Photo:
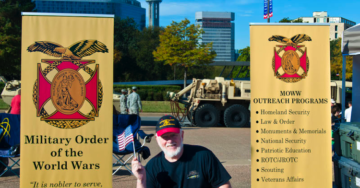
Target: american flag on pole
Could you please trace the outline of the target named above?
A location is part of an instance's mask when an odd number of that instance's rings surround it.
[[[264,0],[264,14],[263,18],[266,19],[268,18],[268,0]]]
[[[121,151],[125,150],[126,146],[130,143],[134,141],[133,139],[133,135],[131,125],[129,125],[122,134],[118,135],[119,151]]]
[[[273,7],[272,0],[269,0],[269,17],[272,17],[273,15]]]

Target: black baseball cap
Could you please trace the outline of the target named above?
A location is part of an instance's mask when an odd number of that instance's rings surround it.
[[[181,126],[178,120],[173,116],[169,115],[164,115],[166,116],[161,117],[158,121],[156,125],[156,132],[157,136],[160,136],[166,133],[171,132],[179,134],[180,132]]]

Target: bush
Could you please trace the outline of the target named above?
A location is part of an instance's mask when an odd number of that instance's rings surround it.
[[[114,90],[118,90],[119,87],[121,92],[121,89],[132,88],[134,86],[136,86],[138,90],[138,91],[143,90],[149,90],[151,89],[155,91],[164,91],[175,90],[179,90],[182,88],[179,86],[157,85],[152,86],[146,85],[115,85],[114,83]]]
[[[154,101],[163,101],[163,92],[156,92],[154,95]]]
[[[146,100],[146,99],[148,95],[147,91],[145,90],[140,90],[137,92],[139,95],[141,100]]]
[[[152,100],[158,101],[169,100],[169,98],[166,99],[166,95],[167,91],[175,92],[179,92],[181,88],[180,86],[168,86],[160,85],[156,86],[140,85],[114,85],[114,92],[121,94],[121,89],[125,89],[130,88],[133,86],[136,86],[138,90],[137,91],[137,92],[140,96],[141,100],[146,101],[154,101]]]
[[[149,95],[146,97],[146,101],[153,101],[154,99],[154,90],[151,89],[147,91],[149,92],[147,94]]]
[[[167,92],[166,91],[162,93],[163,97],[163,100],[166,101],[170,101],[170,99],[168,95],[167,97]]]

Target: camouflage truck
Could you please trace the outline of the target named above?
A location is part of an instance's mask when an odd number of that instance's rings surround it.
[[[185,105],[187,117],[192,124],[201,127],[214,127],[222,124],[228,127],[243,127],[249,125],[250,115],[249,109],[250,101],[250,81],[242,81],[226,80],[222,77],[215,77],[215,79],[198,79],[194,78],[192,83],[178,93],[168,92],[168,95],[172,101],[181,103]],[[181,97],[188,92],[191,94],[185,98]]]
[[[21,87],[21,81],[17,80],[14,80],[6,82],[5,86],[1,94],[1,96],[3,100],[6,104],[11,105],[12,98],[16,95],[17,95]]]

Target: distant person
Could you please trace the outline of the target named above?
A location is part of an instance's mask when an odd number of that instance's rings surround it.
[[[142,111],[142,105],[140,97],[137,93],[136,94],[137,89],[135,86],[131,88],[133,92],[128,96],[127,101],[127,105],[129,114],[135,114],[139,115],[139,109],[141,113]]]
[[[339,119],[340,114],[340,110],[337,106],[333,106],[331,110],[331,121],[332,125],[335,125],[335,123],[340,123],[340,117]]]
[[[344,116],[346,120],[346,122],[351,122],[351,118],[352,108],[352,101],[350,101],[348,102],[349,108],[348,107],[345,111],[345,116]]]
[[[334,99],[331,99],[331,107],[336,106],[336,103]]]
[[[13,97],[11,103],[10,110],[10,114],[20,114],[21,100],[21,89],[19,89],[18,92],[18,94]]]
[[[120,113],[123,114],[128,114],[127,101],[126,93],[127,93],[126,89],[122,89],[121,91],[122,93],[120,97]]]
[[[174,116],[167,115],[160,118],[156,125],[156,139],[158,144],[162,151],[154,157],[147,163],[145,169],[138,161],[135,157],[132,162],[132,171],[137,179],[137,188],[218,188],[231,188],[231,185],[229,181],[231,177],[219,160],[210,150],[202,146],[183,144],[184,133],[179,122]]]

